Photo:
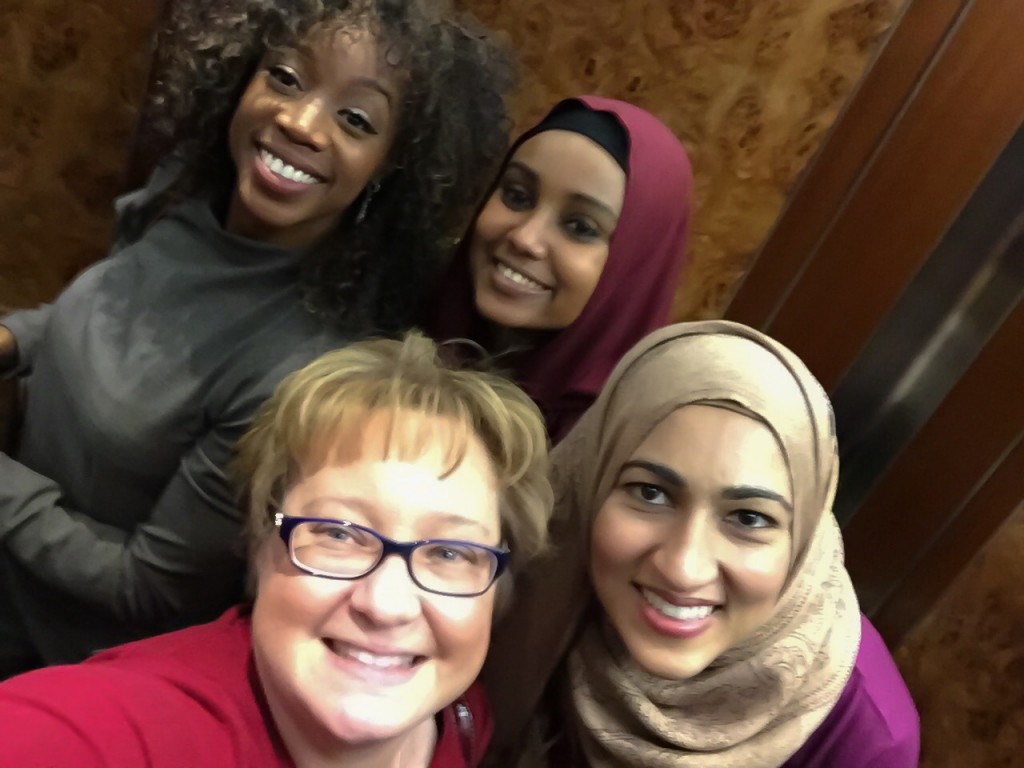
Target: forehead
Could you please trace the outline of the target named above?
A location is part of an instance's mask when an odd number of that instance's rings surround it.
[[[313,440],[311,450],[299,459],[307,475],[324,465],[342,466],[354,463],[391,461],[435,466],[439,479],[456,472],[467,462],[471,468],[484,468],[493,475],[493,464],[480,439],[469,425],[447,416],[424,413],[411,409],[398,407],[367,409],[347,408],[335,428],[326,430]]]
[[[517,148],[511,160],[527,165],[536,174],[543,185],[568,192],[577,192],[597,197],[617,210],[621,209],[626,183],[626,174],[609,153],[592,140],[578,133],[562,130],[548,130],[530,138]]]
[[[718,406],[694,404],[677,409],[660,421],[634,453],[632,458],[643,458],[665,464],[683,476],[689,485],[711,489],[739,485],[753,485],[772,490],[792,501],[788,466],[784,455],[773,433],[765,424],[747,415]]]
[[[381,44],[376,34],[363,23],[336,20],[315,25],[300,39],[285,47],[294,50],[315,64],[323,76],[331,76],[340,81],[355,77],[373,78],[390,84],[397,82],[400,74],[386,59],[386,46]]]
[[[316,503],[316,499],[342,497],[367,500],[383,509],[394,509],[411,516],[424,511],[458,514],[490,527],[496,525],[498,510],[498,483],[492,462],[482,443],[472,430],[452,419],[402,410],[388,411],[372,411],[331,438],[333,443],[307,457],[300,477],[289,493],[292,502],[299,505]]]

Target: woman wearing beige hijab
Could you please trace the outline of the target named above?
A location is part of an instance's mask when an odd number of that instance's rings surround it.
[[[832,409],[823,390],[799,359],[778,343],[743,325],[719,321],[676,325],[651,334],[624,357],[593,406],[555,452],[556,514],[553,555],[532,573],[495,635],[485,674],[498,726],[491,755],[493,765],[513,765],[531,744],[520,764],[744,768],[910,768],[917,765],[920,726],[913,703],[879,635],[862,615],[843,563],[842,541],[832,510],[838,466]]]

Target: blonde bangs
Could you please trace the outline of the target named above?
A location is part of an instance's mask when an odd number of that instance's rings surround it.
[[[363,456],[363,436],[368,420],[382,415],[387,419],[384,452],[389,459],[413,460],[443,445],[445,477],[462,463],[474,438],[481,442],[489,459],[499,491],[503,533],[517,562],[529,559],[544,550],[552,502],[548,473],[546,433],[537,407],[515,384],[496,374],[446,367],[434,342],[412,333],[402,341],[379,340],[363,342],[329,353],[285,379],[259,413],[239,447],[237,471],[247,481],[251,545],[256,546],[271,532],[274,513],[289,488],[303,477],[328,464],[344,465]],[[402,419],[403,412],[421,415],[426,419]]]

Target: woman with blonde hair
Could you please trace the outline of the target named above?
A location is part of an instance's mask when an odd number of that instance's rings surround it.
[[[241,444],[239,464],[246,482],[255,597],[252,604],[233,608],[216,621],[110,649],[81,664],[33,671],[0,684],[0,762],[4,765],[147,766],[396,766],[461,768],[479,763],[493,723],[482,687],[474,682],[487,650],[495,606],[514,574],[544,547],[551,502],[545,432],[537,407],[513,384],[493,374],[449,368],[432,342],[414,335],[402,341],[366,341],[326,355],[288,377],[262,409]]]

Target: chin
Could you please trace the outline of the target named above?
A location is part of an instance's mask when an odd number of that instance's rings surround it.
[[[477,292],[476,308],[479,315],[489,322],[507,328],[518,328],[522,326],[520,319],[516,317],[514,312],[508,312],[502,302],[493,300],[486,294],[483,294],[485,300],[480,300],[481,292]]]
[[[652,648],[644,641],[626,642],[627,649],[635,662],[649,674],[665,680],[678,681],[686,681],[702,673],[715,660],[704,653],[684,652],[674,652],[670,649]]]
[[[681,682],[689,680],[695,677],[705,670],[710,665],[710,661],[702,660],[694,660],[691,664],[685,661],[652,659],[646,661],[634,656],[634,660],[650,674],[662,679]]]
[[[335,739],[346,744],[357,745],[385,741],[409,732],[430,715],[410,712],[396,712],[393,706],[386,712],[365,707],[346,707],[342,710],[323,714],[327,729]]]

